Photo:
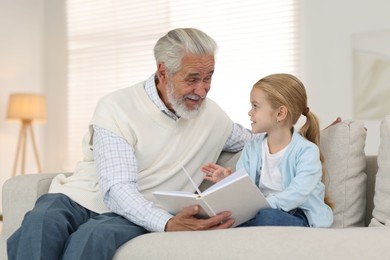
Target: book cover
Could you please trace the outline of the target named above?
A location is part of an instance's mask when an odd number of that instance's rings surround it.
[[[187,192],[175,191],[159,191],[153,192],[154,195],[159,201],[170,213],[175,214],[187,206],[198,204],[202,209],[199,216],[204,218],[214,216],[223,211],[230,211],[232,214],[231,218],[235,219],[234,227],[243,223],[253,218],[260,209],[270,207],[264,196],[260,190],[250,178],[244,169],[242,169],[232,174],[211,186],[203,192],[198,191],[199,194]]]

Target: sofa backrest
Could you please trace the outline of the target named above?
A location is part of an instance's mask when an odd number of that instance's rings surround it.
[[[365,172],[367,175],[367,180],[366,201],[366,209],[365,222],[365,226],[369,225],[372,218],[372,214],[374,207],[375,184],[376,179],[376,175],[378,171],[378,169],[377,156],[372,155],[370,156],[366,156],[366,167]]]

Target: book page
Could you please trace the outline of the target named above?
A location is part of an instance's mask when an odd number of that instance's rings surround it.
[[[244,169],[241,169],[237,171],[228,176],[216,183],[211,186],[204,191],[203,192],[202,194],[204,195],[227,185],[237,180],[246,176],[249,176]]]
[[[177,191],[157,191],[152,194],[160,201],[162,206],[167,209],[168,212],[174,215],[181,211],[185,207],[193,205],[199,205],[201,208],[197,217],[202,218],[206,218],[215,215],[214,210],[210,209],[208,204],[204,203],[202,195],[187,192]]]
[[[198,194],[185,191],[156,191],[152,193],[154,194],[163,195],[168,196],[166,195],[173,196],[190,197],[194,197],[198,196]]]
[[[240,171],[229,176],[220,181],[223,183],[218,185],[203,193],[203,199],[212,209],[215,213],[219,213],[223,211],[229,211],[233,214],[231,216],[235,221],[234,227],[243,223],[249,220],[255,216],[259,210],[270,207],[266,199],[260,190],[250,178],[248,174],[244,171]]]
[[[159,206],[167,209],[168,212],[172,214],[176,214],[180,211],[185,207],[192,205],[198,204],[197,197],[198,195],[193,193],[176,191],[155,191],[157,192],[153,192],[153,195],[162,203],[157,206]]]

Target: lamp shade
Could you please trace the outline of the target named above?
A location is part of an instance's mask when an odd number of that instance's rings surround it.
[[[47,117],[46,104],[44,96],[39,94],[25,93],[19,93],[17,94],[11,94],[9,100],[7,115],[7,119],[15,119],[32,121],[37,120],[42,121],[46,121]]]

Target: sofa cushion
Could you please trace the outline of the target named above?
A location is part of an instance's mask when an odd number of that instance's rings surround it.
[[[327,173],[325,181],[327,188],[327,193],[333,205],[334,221],[332,227],[337,228],[342,228],[354,226],[365,226],[366,190],[366,175],[364,171],[366,165],[364,149],[366,134],[366,130],[362,122],[345,121],[329,127],[321,131],[321,137],[320,148],[325,160],[324,166]]]
[[[145,234],[127,242],[117,250],[113,260],[144,259],[194,260],[207,259],[243,259],[247,260],[262,259],[287,259],[291,260],[304,259],[327,260],[331,259],[340,260],[370,260],[389,259],[388,242],[390,235],[390,229],[384,228],[360,228],[338,229],[292,227],[271,227],[250,227],[220,230],[204,231],[161,232]]]
[[[380,126],[380,144],[378,154],[378,170],[376,178],[375,188],[374,203],[373,217],[371,221],[369,226],[384,226],[382,225],[390,226],[390,160],[390,115],[389,115],[383,119]]]

